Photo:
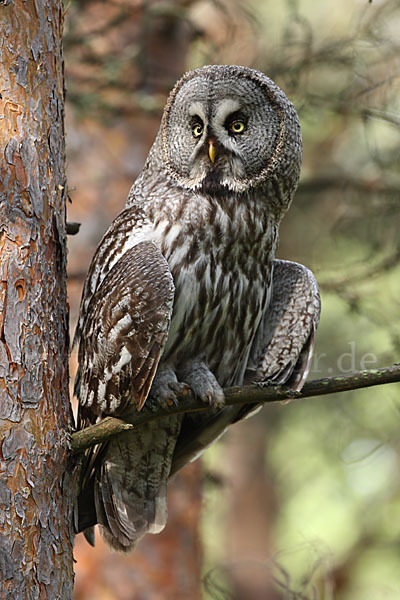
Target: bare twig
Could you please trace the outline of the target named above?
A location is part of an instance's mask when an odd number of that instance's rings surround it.
[[[81,224],[76,222],[67,222],[66,225],[66,233],[69,235],[74,235],[78,234],[80,227]]]
[[[324,176],[305,179],[301,181],[297,190],[297,195],[303,195],[309,197],[310,194],[324,193],[328,191],[337,190],[341,191],[350,190],[364,195],[377,194],[388,196],[394,196],[398,197],[400,189],[398,185],[380,181],[351,177],[347,176],[341,171],[332,176]]]
[[[98,423],[72,434],[72,448],[74,452],[79,452],[104,441],[117,434],[127,430],[131,429],[135,426],[120,419],[113,417],[106,417]]]
[[[364,268],[357,273],[354,273],[348,276],[336,279],[319,281],[319,288],[325,291],[332,291],[336,292],[348,286],[368,280],[376,276],[379,276],[391,269],[396,267],[399,265],[400,257],[400,247],[394,253],[383,258],[378,264]]]
[[[290,389],[280,386],[264,385],[266,386],[254,385],[228,388],[224,389],[226,406],[253,403],[257,404],[295,399],[299,399],[336,393],[396,382],[400,382],[400,364],[396,364],[390,367],[356,372],[347,375],[343,375],[308,381],[301,392],[293,393]],[[155,412],[148,411],[136,412],[127,415],[124,420],[108,417],[99,423],[72,434],[71,448],[74,453],[79,453],[90,447],[107,440],[118,433],[147,422],[173,414],[208,410],[209,406],[195,399],[191,394],[187,393],[179,399],[179,404],[166,408],[159,407]]]

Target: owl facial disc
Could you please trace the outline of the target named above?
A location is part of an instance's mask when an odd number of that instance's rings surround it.
[[[160,133],[163,158],[169,174],[181,186],[186,189],[219,192],[242,192],[266,180],[275,172],[288,172],[298,167],[301,157],[301,135],[295,111],[282,91],[263,74],[245,67],[215,65],[187,73],[176,85],[170,95],[164,115]],[[284,110],[288,113],[293,108],[293,125],[285,129],[283,118]],[[290,155],[280,151],[283,144],[294,150]]]

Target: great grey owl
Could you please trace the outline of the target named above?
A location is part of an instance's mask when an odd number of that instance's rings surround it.
[[[224,407],[224,387],[255,381],[272,381],[299,390],[307,376],[320,307],[317,284],[311,272],[300,264],[274,259],[280,222],[290,204],[299,179],[302,149],[300,128],[296,111],[283,92],[263,73],[241,66],[207,66],[185,74],[171,92],[163,114],[161,126],[142,172],[131,189],[126,206],[109,228],[96,251],[85,282],[76,337],[79,343],[79,367],[74,391],[79,399],[79,428],[88,425],[107,415],[122,416],[133,407],[149,411],[176,400],[187,387],[210,407],[206,412],[165,417],[123,434],[88,453],[84,464],[78,530],[98,522],[106,540],[115,548],[128,552],[145,532],[157,533],[164,527],[167,515],[166,491],[168,478],[218,437],[228,425],[248,415],[256,406]]]

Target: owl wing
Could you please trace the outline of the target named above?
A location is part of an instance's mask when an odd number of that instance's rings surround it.
[[[79,343],[79,367],[74,392],[79,400],[78,426],[83,427],[106,415],[121,415],[135,404],[140,410],[147,398],[167,337],[174,297],[174,284],[167,262],[153,242],[144,241],[126,250],[121,242],[118,258],[107,271],[101,247],[90,268],[83,296],[80,322],[77,332]],[[171,454],[179,430],[180,420],[171,418],[171,423],[166,419],[163,428],[147,427],[140,431],[131,432],[88,450],[82,460],[80,490],[76,528],[80,531],[83,527],[88,541],[95,542],[91,526],[96,522],[100,523],[110,544],[125,551],[147,530],[156,530],[164,524],[166,516],[165,484],[169,473],[164,473],[169,463],[164,464],[164,454]],[[88,291],[93,281],[97,287],[91,297]],[[110,243],[106,233],[102,246]],[[97,274],[103,269],[101,279]]]
[[[99,415],[120,415],[134,404],[140,410],[146,399],[160,359],[167,335],[171,316],[174,294],[174,284],[167,262],[153,242],[142,242],[125,251],[104,277],[87,304],[78,334],[79,342],[79,367],[74,391],[80,402],[79,426],[93,423]]]
[[[273,268],[272,293],[270,304],[263,320],[260,325],[252,346],[245,376],[245,383],[268,381],[273,384],[281,385],[285,384],[294,390],[300,391],[308,375],[313,351],[315,332],[319,321],[320,311],[320,300],[317,282],[312,272],[302,265],[291,261],[274,260]]]
[[[274,260],[271,301],[259,327],[250,352],[244,383],[261,382],[270,382],[274,384],[285,385],[294,390],[301,390],[309,372],[314,344],[315,331],[319,321],[320,309],[320,300],[317,282],[312,272],[302,265],[290,261]],[[211,414],[185,415],[179,438],[175,447],[171,475],[175,473],[187,463],[195,459],[211,444],[222,435],[228,426],[248,416],[261,407],[253,403],[239,406],[230,406]]]

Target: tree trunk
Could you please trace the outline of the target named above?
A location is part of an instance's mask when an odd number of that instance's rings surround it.
[[[68,317],[66,299],[64,132],[64,101],[62,39],[63,6],[59,0],[16,0],[10,4],[5,0],[0,9],[0,285],[0,559],[0,598],[66,600],[72,597],[73,576],[72,559],[72,528],[73,488],[67,468],[69,446],[68,431],[70,416],[68,393]]]
[[[230,501],[226,508],[227,519],[226,524],[226,546],[227,577],[230,581],[231,593],[231,600],[240,600],[246,598],[253,600],[282,600],[283,596],[276,588],[273,578],[274,571],[272,559],[274,552],[272,541],[273,536],[272,531],[276,516],[276,504],[274,496],[275,485],[266,460],[268,441],[268,426],[260,414],[253,418],[236,425],[230,430],[226,452],[226,467],[229,473],[227,476],[231,490]]]

